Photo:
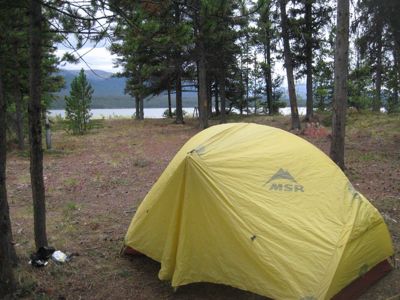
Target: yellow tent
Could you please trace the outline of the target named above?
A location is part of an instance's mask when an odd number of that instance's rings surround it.
[[[393,249],[390,235],[382,217],[363,195],[356,191],[344,174],[324,153],[303,139],[279,129],[255,124],[236,123],[214,126],[195,135],[181,148],[139,207],[132,221],[125,238],[125,245],[138,251],[161,263],[159,279],[171,281],[173,287],[196,282],[208,282],[225,284],[276,299],[330,299],[353,281],[392,255]]]

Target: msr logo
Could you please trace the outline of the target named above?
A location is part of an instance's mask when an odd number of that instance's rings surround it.
[[[293,192],[304,192],[304,186],[298,184],[294,177],[287,171],[281,168],[263,185],[269,185],[269,190],[272,191]],[[289,182],[291,183],[284,183],[286,182],[290,181]]]

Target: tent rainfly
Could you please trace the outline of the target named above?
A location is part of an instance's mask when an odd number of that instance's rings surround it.
[[[199,133],[190,139],[176,155],[140,205],[129,227],[124,242],[127,249],[133,249],[161,263],[159,274],[160,280],[169,280],[174,287],[196,282],[207,282],[224,284],[276,299],[350,299],[391,269],[388,259],[393,255],[392,241],[386,225],[381,215],[362,194],[356,191],[344,174],[325,154],[305,140],[280,129],[256,124],[238,123],[214,126]]]

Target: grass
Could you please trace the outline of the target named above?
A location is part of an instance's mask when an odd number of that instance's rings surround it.
[[[134,163],[134,166],[138,167],[143,168],[149,165],[151,163],[145,159],[137,158],[136,160],[135,158],[133,165]]]
[[[72,202],[68,202],[65,207],[65,212],[69,213],[74,211],[79,210],[78,205],[76,203]]]
[[[79,181],[77,178],[68,178],[64,180],[64,184],[65,186],[70,188],[75,187],[78,185]]]

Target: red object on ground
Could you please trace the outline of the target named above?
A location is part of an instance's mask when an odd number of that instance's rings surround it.
[[[326,137],[330,134],[329,133],[326,128],[322,127],[317,121],[316,123],[312,122],[313,123],[306,123],[306,127],[305,128],[302,132],[303,135],[311,137],[320,138]]]
[[[332,298],[334,300],[343,300],[356,299],[360,297],[368,288],[378,281],[393,269],[391,265],[388,260],[384,260],[368,271],[367,273],[353,281],[350,285],[347,286]]]

